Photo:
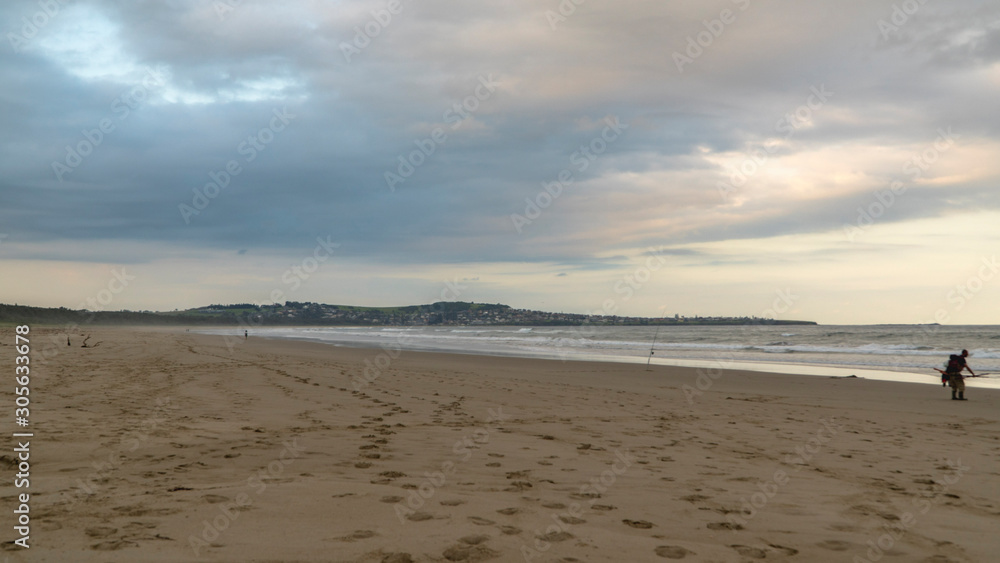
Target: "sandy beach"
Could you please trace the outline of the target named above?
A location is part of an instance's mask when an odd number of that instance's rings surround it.
[[[32,328],[30,488],[14,488],[16,438],[8,437],[3,490],[6,561],[428,562],[433,561],[813,561],[988,562],[1000,552],[1000,392],[970,386],[964,403],[939,386],[835,378],[603,363],[569,362],[342,348],[316,343],[197,335],[180,329],[94,328],[87,349],[76,332],[69,347],[60,329]],[[30,550],[14,546],[18,494],[30,492]],[[14,332],[0,329],[0,362],[14,373]],[[15,432],[13,384],[4,387],[8,432]],[[50,335],[62,339],[45,360]]]

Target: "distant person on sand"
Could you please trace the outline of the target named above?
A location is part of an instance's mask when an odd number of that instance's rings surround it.
[[[248,339],[248,330],[245,330],[245,340]]]
[[[952,390],[952,400],[965,400],[964,395],[965,386],[963,377],[961,374],[962,370],[968,370],[971,375],[975,377],[973,370],[968,365],[966,359],[969,354],[968,350],[963,349],[960,355],[951,355],[943,375],[948,376],[948,381]]]

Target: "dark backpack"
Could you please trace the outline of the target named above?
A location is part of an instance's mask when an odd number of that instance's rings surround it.
[[[951,355],[947,364],[946,371],[948,373],[959,374],[964,367],[964,358],[959,355]]]

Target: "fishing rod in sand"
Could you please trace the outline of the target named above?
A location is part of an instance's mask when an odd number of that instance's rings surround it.
[[[650,371],[650,365],[651,359],[654,354],[655,341],[658,335],[658,332],[662,325],[658,325],[654,335],[653,342],[652,340],[649,356],[647,360],[647,364],[646,371]]]

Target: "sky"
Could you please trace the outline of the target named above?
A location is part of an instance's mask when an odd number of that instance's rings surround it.
[[[212,304],[298,301],[379,306],[462,300],[562,312],[648,316],[752,316],[846,324],[894,323],[997,324],[1000,314],[1000,5],[994,1],[728,0],[695,1],[511,0],[469,2],[422,0],[162,0],[11,0],[0,5],[0,302],[97,310],[173,310]]]

